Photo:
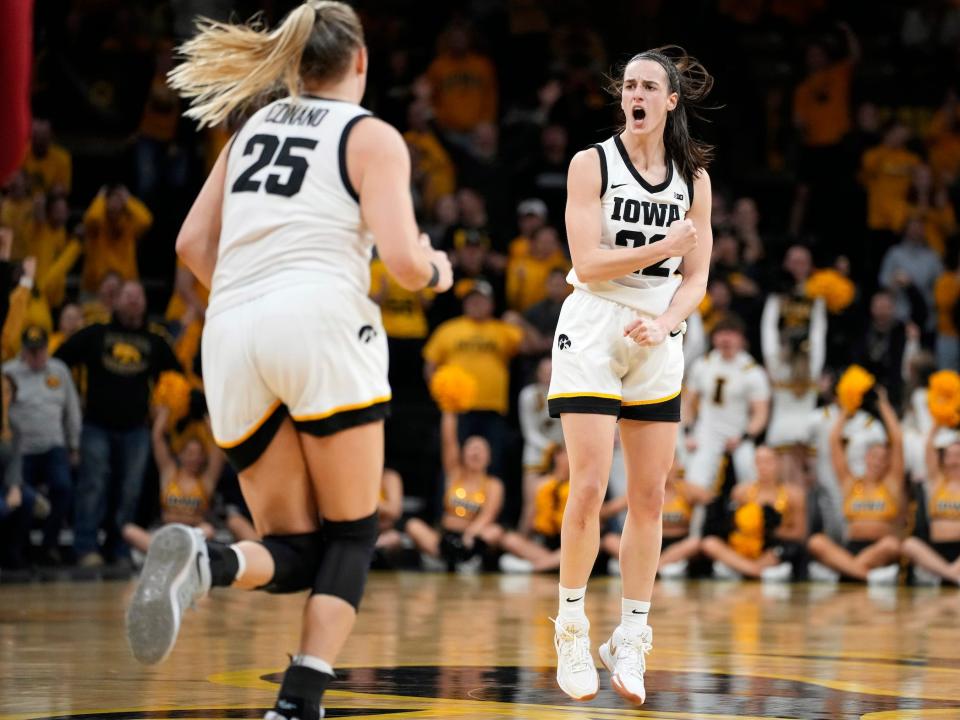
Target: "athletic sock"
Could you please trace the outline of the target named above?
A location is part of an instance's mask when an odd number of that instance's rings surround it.
[[[566,588],[559,585],[559,603],[558,618],[562,620],[588,622],[585,612],[585,602],[586,586],[579,588]]]
[[[648,617],[651,604],[649,601],[639,601],[626,598],[622,598],[621,628],[631,636],[639,634],[648,623]]]
[[[325,661],[310,656],[298,655],[286,670],[279,694],[273,711],[286,718],[296,718],[300,720],[320,720],[322,697],[330,681],[334,679],[332,668]]]
[[[212,587],[226,587],[231,585],[241,573],[241,566],[245,566],[245,561],[237,549],[219,542],[207,541],[208,556],[210,561],[211,583]]]

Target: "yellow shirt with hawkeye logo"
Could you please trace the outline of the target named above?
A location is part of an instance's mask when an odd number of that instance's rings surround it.
[[[445,322],[438,326],[425,345],[423,353],[426,360],[439,366],[449,363],[458,365],[475,378],[477,385],[476,398],[473,409],[494,411],[505,415],[508,409],[509,375],[509,361],[517,353],[524,334],[519,327],[493,318],[483,321],[477,321],[462,316]]]
[[[371,274],[370,287],[371,296],[380,305],[383,326],[389,338],[424,339],[428,333],[428,324],[424,306],[433,300],[434,294],[431,290],[410,291],[400,286],[389,273],[382,260],[373,259],[370,269]]]

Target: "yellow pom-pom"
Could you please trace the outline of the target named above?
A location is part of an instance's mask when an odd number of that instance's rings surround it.
[[[164,371],[160,376],[154,388],[153,395],[153,404],[168,407],[170,415],[170,423],[174,424],[189,412],[191,387],[186,378],[180,373],[172,371]]]
[[[960,423],[960,374],[951,370],[941,370],[930,376],[928,391],[928,405],[931,415],[938,424],[947,427],[954,427]]]
[[[442,410],[450,412],[464,412],[472,408],[476,397],[477,386],[476,379],[461,367],[456,365],[444,365],[435,372],[430,382],[430,391],[432,396]]]
[[[836,386],[837,402],[847,413],[852,413],[860,407],[864,396],[874,385],[876,381],[875,377],[859,365],[851,365],[841,377]]]
[[[855,286],[851,280],[834,269],[824,269],[813,273],[805,283],[805,291],[807,296],[813,299],[821,298],[825,300],[829,313],[839,313],[849,306],[855,297]]]

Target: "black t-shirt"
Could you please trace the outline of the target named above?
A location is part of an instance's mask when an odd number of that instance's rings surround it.
[[[125,431],[144,426],[148,418],[151,383],[165,370],[183,371],[169,344],[163,336],[144,327],[133,329],[122,326],[115,319],[109,323],[98,323],[82,329],[70,338],[58,349],[56,356],[70,366],[83,366],[87,373],[85,421],[109,430]]]

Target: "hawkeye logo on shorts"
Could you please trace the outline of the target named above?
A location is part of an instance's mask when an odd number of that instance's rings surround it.
[[[571,347],[572,343],[568,336],[564,334],[560,334],[557,342],[559,350],[564,350]]]
[[[358,332],[358,337],[361,342],[368,343],[372,341],[377,335],[376,330],[370,325],[363,325]]]

